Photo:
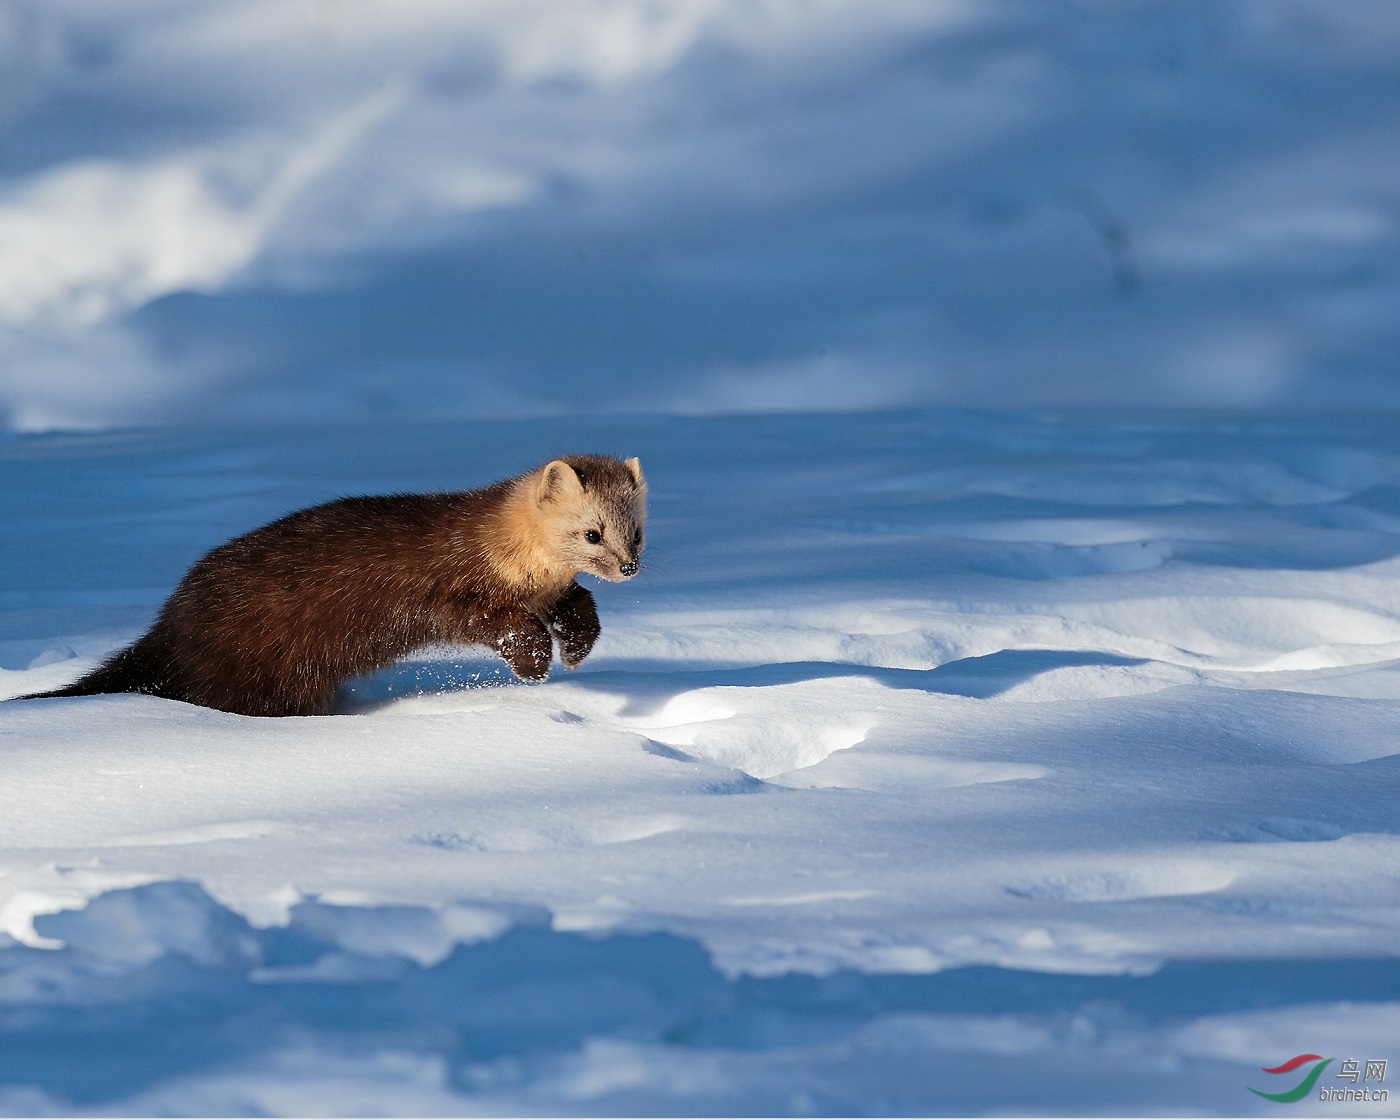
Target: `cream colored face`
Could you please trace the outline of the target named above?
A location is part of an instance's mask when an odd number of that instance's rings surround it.
[[[631,484],[602,493],[585,491],[575,472],[560,459],[544,466],[540,479],[540,508],[545,517],[551,550],[559,561],[577,570],[617,583],[634,577],[639,569],[639,558],[645,544],[646,498],[647,486],[638,460],[626,461]]]

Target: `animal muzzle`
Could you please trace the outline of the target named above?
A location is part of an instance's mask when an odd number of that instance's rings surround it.
[[[619,571],[622,576],[629,578],[635,575],[639,569],[639,565],[637,561],[631,560],[619,564]]]

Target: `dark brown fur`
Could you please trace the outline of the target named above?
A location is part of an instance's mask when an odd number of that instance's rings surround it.
[[[340,682],[389,664],[416,648],[435,643],[485,644],[499,653],[522,679],[547,677],[557,639],[563,663],[573,668],[589,653],[601,629],[592,596],[573,577],[584,569],[613,581],[634,575],[642,545],[646,486],[638,461],[579,455],[552,462],[524,475],[472,492],[347,498],[292,514],[213,549],[196,563],[175,590],[146,635],[74,684],[39,696],[75,696],[111,692],[138,692],[249,715],[279,716],[327,713]],[[603,537],[596,545],[584,539],[590,529]]]

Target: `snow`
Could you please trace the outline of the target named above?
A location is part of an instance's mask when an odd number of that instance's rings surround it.
[[[422,422],[18,435],[1,439],[0,686],[8,696],[62,684],[138,632],[201,550],[288,510],[341,494],[476,486],[570,449],[640,455],[652,487],[649,548],[638,580],[595,588],[605,633],[582,668],[523,686],[482,651],[438,649],[345,688],[337,716],[251,719],[133,695],[0,704],[5,796],[0,843],[0,1109],[23,1114],[1269,1112],[1267,1067],[1300,1053],[1383,1059],[1400,1023],[1400,851],[1393,810],[1400,790],[1400,437],[1387,415],[893,412],[843,415]]]
[[[0,22],[0,697],[61,686],[137,635],[202,552],[286,512],[340,496],[474,487],[572,451],[641,456],[652,488],[649,545],[638,580],[596,587],[604,636],[581,669],[523,686],[483,650],[434,649],[345,687],[330,718],[255,720],[132,695],[0,703],[0,1114],[1265,1114],[1291,1055],[1383,1060],[1400,1030],[1400,719],[1399,147],[1400,6],[1389,0],[482,0],[478,2],[11,0]],[[1340,1113],[1395,1114],[1388,1103],[1327,1104]]]
[[[702,414],[932,405],[1400,406],[1397,378],[1400,24],[1394,0],[820,0],[422,0],[389,6],[370,0],[211,0],[192,6],[156,1],[9,0],[0,21],[0,419],[30,431],[192,421],[205,424],[652,411]]]

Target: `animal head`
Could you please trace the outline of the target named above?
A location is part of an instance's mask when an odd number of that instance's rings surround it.
[[[553,460],[532,472],[534,503],[538,525],[554,561],[578,572],[587,572],[612,582],[630,579],[637,573],[645,541],[647,484],[637,457],[623,461],[605,456],[572,456]]]

